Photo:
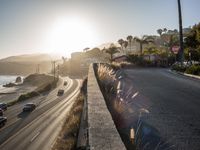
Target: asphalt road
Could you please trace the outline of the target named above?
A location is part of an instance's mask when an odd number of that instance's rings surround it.
[[[124,83],[124,89],[126,96],[124,99],[131,109],[128,109],[130,115],[138,114],[136,115],[149,127],[153,130],[158,132],[163,139],[166,139],[164,144],[169,146],[169,149],[173,149],[198,150],[200,149],[200,80],[187,77],[170,72],[168,69],[152,69],[138,69],[124,70],[125,74],[125,78],[122,80]],[[145,128],[146,135],[151,131]],[[131,120],[129,120],[129,126],[131,126]],[[158,143],[158,146],[162,146],[162,145]],[[145,145],[148,147],[148,144]]]
[[[5,112],[5,116],[8,118],[8,122],[4,127],[0,129],[0,149],[3,150],[34,150],[38,149],[43,150],[49,150],[53,144],[60,130],[66,115],[72,106],[74,102],[75,98],[79,92],[80,84],[80,80],[73,80],[69,78],[65,78],[64,80],[67,80],[68,83],[67,86],[63,86],[63,79],[59,86],[55,89],[49,93],[26,101],[15,105],[11,107]],[[23,105],[28,102],[34,102],[37,106],[35,110],[30,113],[23,113],[22,111]],[[56,96],[59,88],[65,89],[65,94],[62,96]]]

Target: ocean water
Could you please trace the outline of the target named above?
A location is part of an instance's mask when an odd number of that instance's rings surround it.
[[[0,75],[0,87],[2,87],[2,85],[12,82],[16,82],[15,81],[17,77],[18,76],[13,76],[9,75],[5,76],[7,75]]]

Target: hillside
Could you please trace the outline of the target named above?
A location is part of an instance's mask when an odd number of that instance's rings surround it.
[[[39,64],[39,66],[40,73],[46,73],[50,72],[52,65],[51,61],[53,60],[51,56],[47,54],[31,54],[29,55],[25,55],[13,56],[1,59],[0,62],[0,74],[3,75],[26,75],[30,74],[35,73],[38,66]]]
[[[36,62],[36,60],[40,62],[43,61],[51,61],[52,59],[52,57],[50,55],[46,54],[29,54],[25,55],[11,56],[6,58],[0,59],[0,62]]]

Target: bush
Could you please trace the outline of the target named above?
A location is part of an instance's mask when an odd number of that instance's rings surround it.
[[[182,66],[178,64],[174,64],[173,66],[172,64],[172,70],[183,72],[187,71],[186,70],[186,66]]]
[[[189,74],[200,75],[200,66],[198,65],[193,65],[189,67],[188,67],[185,72]]]
[[[24,101],[25,100],[39,95],[39,93],[34,91],[32,92],[28,92],[30,93],[20,95],[17,101]]]

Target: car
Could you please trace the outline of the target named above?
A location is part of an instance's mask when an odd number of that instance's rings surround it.
[[[6,124],[7,120],[7,118],[5,117],[0,116],[0,127],[2,127]]]
[[[60,96],[64,94],[64,90],[63,89],[59,89],[57,95],[58,96]]]
[[[29,103],[25,104],[23,108],[23,112],[33,111],[36,107],[37,106],[33,103]]]
[[[7,110],[7,104],[5,103],[0,103],[0,108],[3,110]]]
[[[3,111],[0,107],[0,116],[3,116]]]
[[[66,86],[67,85],[67,81],[64,81],[64,86]]]

